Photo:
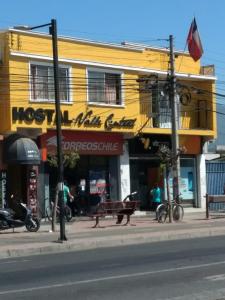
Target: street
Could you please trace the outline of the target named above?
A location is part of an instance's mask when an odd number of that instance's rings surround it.
[[[78,252],[44,255],[40,255],[0,260],[0,300],[19,299],[55,299],[80,299],[84,300],[101,299],[141,299],[172,299],[187,300],[201,299],[208,300],[225,299],[225,237],[213,237],[209,238],[202,238],[162,242],[123,247],[107,248]]]

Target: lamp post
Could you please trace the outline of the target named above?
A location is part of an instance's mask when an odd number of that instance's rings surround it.
[[[57,23],[55,19],[52,19],[50,23],[32,27],[24,26],[18,26],[14,27],[15,29],[26,30],[32,30],[48,26],[49,28],[49,33],[52,37],[53,60],[54,78],[55,105],[56,117],[57,151],[58,173],[58,187],[57,189],[58,193],[58,197],[60,212],[60,234],[59,241],[62,242],[67,240],[65,233],[64,205],[63,196],[63,173],[64,173],[62,153],[61,142],[62,142],[61,121],[60,99],[59,92],[59,75],[58,58],[57,27]]]

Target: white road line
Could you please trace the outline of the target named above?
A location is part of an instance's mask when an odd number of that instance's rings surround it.
[[[115,275],[116,276],[103,277],[91,279],[76,281],[71,281],[63,283],[48,285],[33,287],[21,289],[10,290],[0,291],[0,295],[12,294],[29,292],[48,289],[64,287],[76,285],[79,285],[91,283],[95,283],[97,282],[115,280],[125,278],[139,277],[149,275],[159,274],[160,273],[171,272],[201,268],[209,267],[218,265],[225,264],[225,261],[220,261],[218,262],[211,263],[205,264],[193,265],[174,268],[165,269],[153,271],[135,273],[131,274]]]
[[[218,274],[216,275],[208,276],[204,278],[204,279],[212,281],[223,281],[224,280],[225,282],[225,274]]]
[[[10,261],[0,262],[0,265],[7,264],[20,263],[31,261],[32,260],[14,260]]]

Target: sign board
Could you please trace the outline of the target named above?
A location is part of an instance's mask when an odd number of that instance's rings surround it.
[[[62,149],[64,153],[74,151],[82,155],[121,155],[123,152],[123,135],[115,133],[91,132],[80,132],[66,131],[62,131]],[[55,131],[48,131],[47,133],[41,136],[41,140],[42,148],[46,148],[48,153],[55,154],[57,149],[57,140]]]
[[[1,170],[0,173],[0,208],[4,208],[6,203],[7,189],[7,171],[5,170]]]

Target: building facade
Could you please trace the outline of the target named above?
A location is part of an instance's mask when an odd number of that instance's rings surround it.
[[[95,196],[106,190],[112,200],[122,199],[133,190],[138,190],[142,209],[148,209],[149,191],[156,181],[164,188],[164,172],[157,154],[158,146],[164,144],[171,148],[171,106],[168,96],[168,72],[169,54],[167,49],[156,48],[144,45],[122,43],[118,44],[102,43],[64,37],[58,37],[59,63],[59,77],[62,130],[62,149],[64,153],[75,151],[81,156],[74,169],[65,168],[65,177],[71,186],[79,187],[84,193],[88,204],[97,201]],[[10,29],[0,33],[0,75],[2,79],[0,93],[0,129],[1,137],[0,146],[2,202],[7,201],[7,194],[16,193],[35,209],[36,206],[44,204],[54,190],[57,179],[55,170],[47,162],[47,155],[56,153],[54,89],[52,58],[52,41],[50,35],[34,32]],[[179,136],[180,146],[185,146],[186,152],[181,157],[181,170],[180,187],[184,205],[203,207],[206,187],[205,172],[205,163],[202,147],[205,141],[216,137],[216,121],[214,91],[215,87],[215,76],[204,75],[199,62],[194,62],[187,53],[175,52],[175,65],[176,69],[179,122]]]

